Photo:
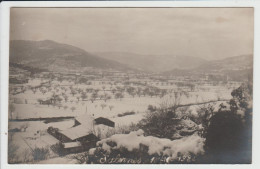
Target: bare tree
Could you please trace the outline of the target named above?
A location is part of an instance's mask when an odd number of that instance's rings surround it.
[[[120,100],[124,97],[122,93],[120,92],[119,92],[115,94],[115,98],[117,99],[121,99]]]
[[[113,111],[111,110],[115,107],[112,105],[109,106],[110,111]]]
[[[71,107],[72,112],[75,112],[73,111],[77,108],[74,107]]]
[[[86,99],[87,98],[87,94],[84,92],[82,92],[81,97],[82,101]]]
[[[102,104],[100,106],[102,107],[102,111],[107,105],[106,104]]]
[[[106,93],[104,94],[104,98],[103,98],[105,102],[110,99],[111,99],[111,96]]]
[[[98,96],[97,92],[93,92],[95,93],[92,93],[91,98],[92,99],[90,99],[92,103],[96,100]]]
[[[78,96],[76,97],[79,102],[80,97],[81,96]]]

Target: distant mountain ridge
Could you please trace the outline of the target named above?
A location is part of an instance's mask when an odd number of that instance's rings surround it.
[[[84,50],[74,46],[65,44],[58,43],[50,40],[37,41],[17,40],[11,40],[10,43],[10,62],[17,63],[44,69],[53,70],[79,69],[86,67],[92,67],[102,69],[106,69],[129,70],[133,70],[125,65],[117,62],[102,58],[87,52]]]
[[[234,79],[244,79],[248,77],[248,76],[252,76],[253,72],[253,55],[251,54],[247,54],[249,55],[245,55],[235,56],[223,59],[217,60],[209,61],[196,68],[188,70],[180,69],[174,69],[170,71],[163,72],[162,74],[165,75],[174,75],[178,76],[200,74],[214,74],[227,75],[233,78]]]
[[[55,42],[50,40],[38,41],[16,40],[12,40],[10,43],[10,63],[15,63],[42,69],[46,69],[52,71],[65,71],[71,69],[83,70],[83,68],[90,67],[107,70],[108,69],[127,71],[129,70],[134,71],[140,71],[160,73],[163,75],[189,75],[205,73],[235,74],[247,74],[253,71],[253,54],[236,56],[218,60],[207,61],[207,60],[195,57],[185,56],[157,55],[142,55],[133,53],[117,52],[110,52],[93,54],[74,46]]]
[[[218,60],[210,61],[207,63],[200,66],[199,70],[207,70],[205,71],[212,70],[217,70],[215,69],[222,70],[238,70],[252,68],[253,66],[253,55],[251,54],[247,54],[249,55],[242,55],[230,57],[223,59]]]
[[[95,53],[98,55],[103,58],[112,60],[117,61],[123,64],[125,64],[132,68],[144,71],[151,72],[157,72],[155,73],[168,71],[174,69],[190,69],[195,68],[207,62],[206,60],[201,58],[188,56],[182,56],[176,55],[178,56],[166,55],[143,55],[134,53],[120,52],[105,52],[101,53]]]

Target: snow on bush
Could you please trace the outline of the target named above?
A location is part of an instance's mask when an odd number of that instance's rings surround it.
[[[150,156],[155,155],[163,156],[167,156],[169,157],[167,161],[170,162],[176,160],[177,160],[178,157],[183,156],[188,156],[192,154],[195,155],[203,154],[204,152],[203,145],[204,147],[204,142],[205,140],[196,134],[196,133],[190,136],[182,138],[183,139],[175,140],[171,141],[171,140],[163,138],[159,138],[151,136],[144,136],[144,134],[143,130],[139,129],[138,131],[135,131],[128,134],[116,134],[110,137],[111,138],[104,139],[98,142],[97,145],[101,147],[105,150],[105,151],[110,152],[114,150],[118,150],[122,148],[126,148],[129,152],[131,152],[135,150],[140,150],[140,145],[144,146],[148,148],[148,152],[147,152]],[[91,153],[93,154],[93,150],[91,150],[92,152]]]

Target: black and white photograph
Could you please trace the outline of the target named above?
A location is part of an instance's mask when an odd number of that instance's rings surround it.
[[[21,164],[172,164],[252,164],[253,81],[254,45],[254,7],[73,7],[11,7],[10,11],[9,60],[8,79],[8,120],[8,130],[7,163],[11,165]]]

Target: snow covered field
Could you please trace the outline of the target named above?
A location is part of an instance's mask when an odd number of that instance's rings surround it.
[[[74,125],[74,121],[73,117],[89,114],[95,118],[100,117],[108,118],[115,122],[115,128],[133,123],[138,123],[144,116],[147,111],[148,105],[152,105],[158,107],[165,103],[170,104],[174,97],[176,90],[176,86],[163,86],[164,89],[173,90],[162,97],[154,96],[147,96],[143,95],[139,96],[132,96],[125,92],[123,98],[116,98],[114,93],[112,93],[112,88],[120,87],[123,88],[123,84],[117,84],[117,86],[109,84],[101,84],[98,82],[94,82],[90,85],[74,84],[73,82],[63,81],[64,82],[53,81],[48,88],[44,86],[39,88],[34,91],[28,88],[38,86],[44,81],[38,79],[34,80],[30,80],[26,87],[29,89],[24,92],[14,95],[10,95],[10,103],[14,106],[14,110],[9,115],[9,130],[16,129],[22,130],[21,131],[12,133],[12,143],[19,147],[16,153],[21,158],[23,158],[23,154],[37,147],[45,147],[49,148],[51,153],[49,158],[59,159],[58,155],[51,151],[50,146],[60,142],[46,132],[47,128],[51,126],[63,130],[70,128]],[[227,100],[231,98],[231,94],[232,89],[221,86],[204,86],[208,90],[203,90],[189,91],[179,96],[178,105],[194,104],[187,109],[195,115],[197,110],[200,107],[195,104],[204,102],[223,100]],[[86,93],[86,98],[81,98],[80,92],[72,93],[72,89],[78,91],[86,91],[90,88],[97,91],[97,95],[109,95],[112,97],[106,100],[97,97],[93,102],[91,99],[92,95],[91,91]],[[62,98],[57,105],[47,105],[39,103],[39,99],[45,100],[55,95],[53,94],[62,96]],[[29,119],[50,118],[54,118],[55,117],[72,117],[72,119],[66,119],[56,122],[45,123],[41,120],[37,121],[25,121]],[[76,163],[72,160],[65,160],[61,158],[59,163]],[[126,112],[134,112],[132,115],[120,116],[119,115]],[[52,163],[51,159],[44,162],[45,163]],[[216,102],[216,108],[222,102]]]

